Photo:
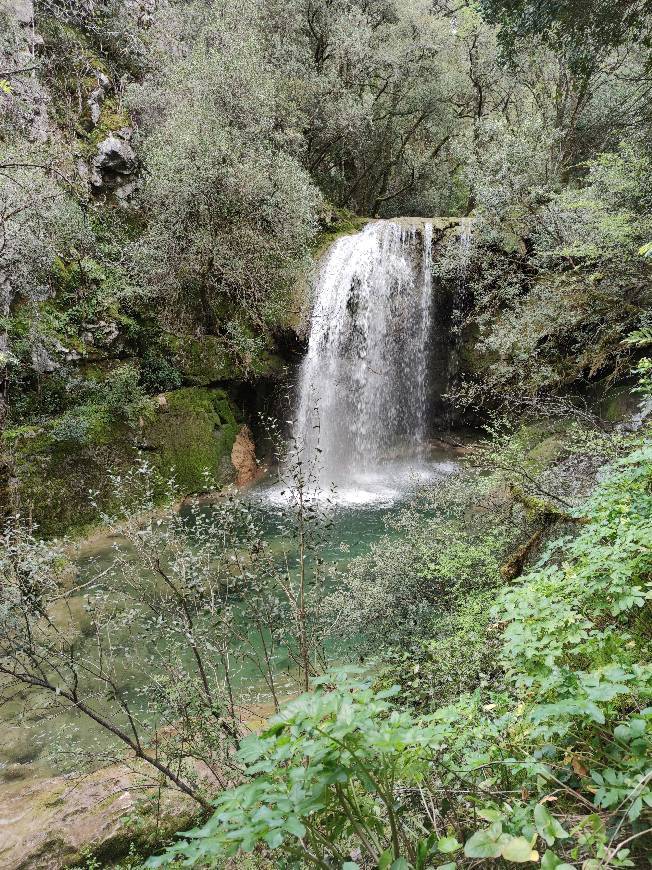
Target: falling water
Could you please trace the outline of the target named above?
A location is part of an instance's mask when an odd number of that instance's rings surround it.
[[[385,464],[400,455],[418,455],[427,437],[429,396],[428,382],[432,300],[432,223],[408,226],[397,222],[376,220],[360,233],[337,240],[321,266],[317,282],[308,349],[301,371],[295,435],[307,451],[321,450],[322,482],[348,486],[381,472]]]

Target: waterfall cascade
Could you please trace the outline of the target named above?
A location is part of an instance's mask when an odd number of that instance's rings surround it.
[[[427,439],[429,416],[429,347],[432,324],[432,223],[405,226],[405,222],[375,221],[358,234],[338,239],[321,265],[316,285],[308,349],[301,369],[295,435],[308,453],[320,448],[322,482],[348,488],[363,486],[383,475],[388,463],[409,455],[417,459]]]

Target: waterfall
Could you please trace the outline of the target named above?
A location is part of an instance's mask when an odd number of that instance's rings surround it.
[[[358,234],[344,237],[334,244],[319,268],[307,351],[300,374],[295,436],[307,452],[321,450],[321,481],[349,487],[380,472],[386,463],[399,456],[418,455],[427,437],[429,400],[429,345],[432,315],[432,223],[404,226],[405,222],[375,221]]]

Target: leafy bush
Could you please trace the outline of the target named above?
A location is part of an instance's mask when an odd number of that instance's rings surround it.
[[[392,647],[405,651],[436,630],[437,621],[462,599],[479,590],[496,587],[501,581],[499,572],[501,561],[507,550],[511,532],[505,524],[507,503],[492,497],[493,480],[481,478],[468,471],[423,493],[410,505],[388,521],[386,534],[371,545],[369,552],[353,560],[327,603],[339,636],[372,653],[385,652]]]
[[[496,157],[509,181],[487,168],[488,177],[476,174],[480,208],[474,231],[475,241],[468,270],[467,310],[480,335],[472,353],[483,362],[469,401],[479,404],[500,398],[515,405],[528,396],[562,392],[572,385],[603,376],[627,376],[633,347],[622,341],[644,322],[650,307],[650,263],[637,253],[652,231],[652,202],[649,195],[652,179],[652,165],[646,151],[625,144],[617,151],[604,153],[584,165],[585,176],[579,185],[562,187],[552,184],[544,191],[531,184],[527,172],[534,172],[534,161],[515,173]]]

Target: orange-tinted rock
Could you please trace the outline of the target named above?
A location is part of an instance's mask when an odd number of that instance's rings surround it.
[[[240,487],[248,485],[257,479],[261,475],[261,470],[256,459],[256,452],[255,444],[252,433],[249,427],[245,425],[241,428],[236,436],[231,453],[231,460],[236,472],[236,485]]]

